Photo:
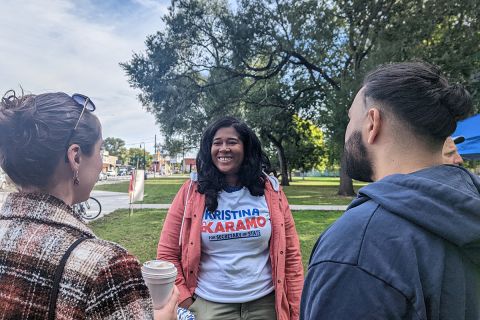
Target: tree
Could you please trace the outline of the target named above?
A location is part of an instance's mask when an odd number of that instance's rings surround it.
[[[402,61],[414,59],[420,59],[428,61],[441,67],[443,72],[450,78],[465,85],[472,95],[477,112],[480,112],[480,58],[478,51],[480,44],[480,17],[478,13],[480,9],[480,2],[472,0],[453,1],[449,0],[441,0],[437,1],[425,1],[421,7],[412,5],[406,6],[403,15],[399,15],[395,24],[396,30],[390,28],[385,31],[378,44],[380,50],[376,51],[376,56],[389,54],[394,61]],[[421,15],[427,19],[413,19]]]
[[[120,162],[125,163],[127,162],[128,155],[128,151],[125,146],[125,141],[119,138],[109,137],[108,137],[104,139],[104,146],[105,150],[110,154],[108,155],[116,156]]]
[[[479,71],[477,50],[479,41],[478,1],[416,0],[307,0],[303,1],[283,0],[246,0],[238,2],[234,10],[224,1],[180,0],[173,2],[168,14],[164,19],[166,30],[146,38],[146,54],[135,54],[131,61],[123,64],[131,85],[141,90],[140,99],[147,109],[155,115],[167,134],[182,133],[192,136],[198,135],[209,119],[225,114],[232,114],[244,117],[277,148],[282,172],[282,184],[288,184],[285,150],[286,138],[293,128],[292,118],[295,114],[317,123],[325,130],[330,158],[338,162],[342,155],[348,108],[365,72],[379,63],[425,57],[457,75],[458,80],[478,90],[478,77]],[[342,169],[339,194],[350,195],[354,193],[351,180]],[[457,63],[459,53],[468,63]],[[458,66],[462,72],[456,72]]]
[[[170,157],[175,157],[180,154],[184,157],[187,152],[198,147],[199,140],[192,139],[188,137],[182,136],[180,137],[170,137],[166,139],[165,143],[162,147]]]
[[[178,139],[167,139],[162,147],[162,150],[164,150],[166,154],[170,156],[171,157],[176,158],[178,154],[183,154],[183,149],[184,151],[182,140]]]
[[[296,126],[294,134],[288,139],[288,143],[286,145],[286,153],[290,170],[298,169],[302,172],[315,168],[321,169],[325,167],[327,163],[326,150],[324,142],[323,133],[315,124],[310,121],[302,119],[296,115],[294,118],[294,122]]]
[[[109,155],[115,156],[119,156],[121,152],[121,148],[125,148],[125,141],[119,138],[109,137],[108,137],[104,139],[104,146],[105,150],[109,152]]]
[[[122,65],[129,76],[131,85],[142,90],[140,99],[147,109],[155,114],[167,136],[177,132],[192,136],[198,135],[210,119],[226,114],[245,116],[258,126],[255,128],[276,145],[282,167],[283,177],[287,176],[287,165],[283,151],[284,129],[292,127],[292,123],[285,123],[284,120],[291,121],[291,116],[302,106],[310,107],[301,100],[312,100],[313,88],[302,88],[298,91],[291,90],[292,81],[303,82],[301,70],[281,70],[289,57],[277,57],[261,54],[256,57],[247,57],[239,48],[245,43],[245,37],[254,39],[256,27],[250,27],[251,21],[263,21],[253,16],[249,18],[244,15],[233,15],[224,2],[178,1],[172,7],[171,14],[164,18],[169,31],[147,38],[147,55],[135,54],[131,61]],[[262,75],[262,58],[267,65],[278,65],[278,69]],[[246,7],[241,10],[256,15],[255,5],[263,5],[257,1],[253,7]],[[254,115],[256,109],[265,109],[266,117]],[[275,115],[276,131],[271,131],[272,115]],[[272,44],[266,43],[263,52],[271,51]],[[272,28],[265,31],[270,37],[276,33]],[[311,95],[305,99],[301,93],[311,91]],[[243,59],[252,61],[245,68]],[[282,179],[282,184],[288,184],[288,179]]]
[[[117,156],[119,161],[123,164],[127,164],[128,160],[129,152],[128,154],[128,149],[125,147],[120,147]]]
[[[148,152],[145,152],[143,148],[129,148],[128,151],[128,164],[137,168],[141,169],[145,168],[147,169],[150,167],[153,160],[153,156]]]
[[[276,146],[280,160],[283,186],[288,184],[287,169],[284,152],[285,131],[292,130],[291,116],[298,113],[313,115],[313,110],[321,107],[326,96],[324,91],[331,89],[340,90],[340,83],[332,77],[343,71],[339,66],[344,55],[342,43],[332,35],[339,23],[335,23],[335,14],[329,2],[318,7],[316,1],[241,1],[235,13],[224,2],[174,1],[168,16],[164,19],[167,26],[167,31],[147,38],[147,52],[145,56],[136,54],[130,63],[122,65],[129,76],[132,85],[143,90],[140,99],[148,109],[155,113],[167,132],[198,132],[196,125],[205,123],[208,117],[230,113],[247,114],[260,132]],[[268,117],[250,116],[262,108]],[[319,33],[311,33],[319,25]],[[340,51],[340,59],[335,56]],[[270,125],[275,122],[275,129]]]

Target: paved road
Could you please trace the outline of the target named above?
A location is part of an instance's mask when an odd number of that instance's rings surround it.
[[[95,190],[91,192],[91,196],[97,198],[100,202],[102,206],[102,212],[99,218],[112,212],[118,209],[129,209],[129,198],[127,193],[112,192],[106,191],[99,191]],[[339,205],[290,205],[291,210],[308,210],[331,211],[339,210],[342,211],[346,210],[347,206]],[[132,204],[133,209],[168,209],[170,206],[170,204]],[[0,206],[3,204],[5,196],[9,193],[5,192],[0,192]]]

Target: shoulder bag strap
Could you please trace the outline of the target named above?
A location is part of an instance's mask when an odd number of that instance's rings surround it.
[[[59,264],[56,269],[54,281],[52,290],[49,303],[49,307],[48,320],[54,320],[55,318],[56,305],[58,296],[60,283],[63,273],[66,262],[70,255],[73,250],[83,241],[90,238],[86,237],[81,237],[74,242],[67,250],[63,256]]]

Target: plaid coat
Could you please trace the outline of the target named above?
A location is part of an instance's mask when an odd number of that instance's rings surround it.
[[[0,319],[47,319],[48,305],[56,267],[67,249],[75,240],[84,235],[93,238],[84,241],[75,248],[67,261],[62,278],[57,302],[56,319],[153,319],[152,303],[147,288],[142,278],[138,260],[116,244],[98,239],[67,204],[52,196],[40,194],[12,193],[8,196],[0,212]]]

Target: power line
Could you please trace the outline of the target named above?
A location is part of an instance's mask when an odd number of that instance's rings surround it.
[[[125,146],[130,145],[138,145],[144,143],[146,143],[150,144],[151,142],[152,146],[154,144],[154,140],[142,140],[142,141],[131,143],[126,143]]]

